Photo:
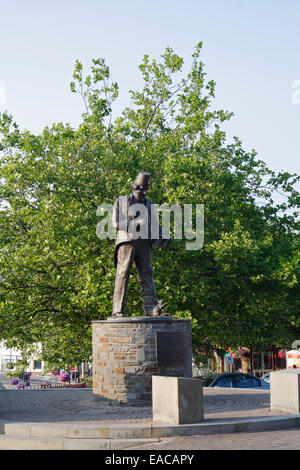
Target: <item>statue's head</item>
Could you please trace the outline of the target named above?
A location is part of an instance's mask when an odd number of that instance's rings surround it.
[[[145,196],[150,185],[150,180],[151,176],[149,173],[143,172],[139,172],[139,173],[135,181],[132,186],[132,193],[135,198],[139,201],[145,200]]]

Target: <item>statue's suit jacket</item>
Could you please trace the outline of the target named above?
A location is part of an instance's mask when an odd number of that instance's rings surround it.
[[[135,239],[128,229],[128,223],[135,218],[137,218],[132,208],[133,204],[143,204],[135,199],[132,194],[129,196],[121,196],[115,201],[113,211],[113,225],[117,230],[117,234],[114,257],[114,263],[117,267],[117,255],[119,246],[124,243],[131,243]],[[161,226],[159,224],[158,214],[154,203],[147,198],[145,198],[144,204],[147,210],[148,216],[147,224],[148,240],[154,245],[160,248],[164,246],[167,241],[170,240],[170,235],[163,231]]]

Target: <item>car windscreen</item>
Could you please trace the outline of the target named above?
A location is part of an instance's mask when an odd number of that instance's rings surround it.
[[[208,376],[210,377],[205,377],[204,379],[203,386],[205,386],[205,387],[210,385],[215,379],[217,377],[213,376]]]

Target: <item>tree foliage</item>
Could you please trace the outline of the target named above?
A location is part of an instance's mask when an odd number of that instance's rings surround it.
[[[78,362],[89,359],[91,351],[91,320],[106,319],[111,313],[115,271],[113,265],[114,242],[96,237],[97,207],[103,203],[113,203],[117,196],[128,194],[138,170],[146,171],[154,175],[149,197],[158,204],[205,204],[205,242],[202,251],[185,251],[185,241],[175,240],[167,250],[155,251],[153,257],[155,281],[159,296],[167,301],[169,313],[180,318],[192,318],[194,345],[243,346],[259,347],[270,343],[281,345],[288,343],[299,334],[299,222],[297,213],[300,203],[300,196],[295,188],[300,176],[283,172],[276,174],[253,152],[245,152],[238,137],[228,144],[222,126],[233,114],[212,107],[216,83],[207,80],[200,54],[201,43],[195,47],[189,72],[183,73],[184,61],[168,46],[158,62],[145,55],[139,68],[144,82],[142,90],[130,91],[131,103],[117,118],[113,118],[113,106],[118,97],[118,84],[112,81],[109,68],[103,59],[93,60],[90,72],[85,77],[81,62],[76,62],[70,91],[82,97],[84,106],[82,121],[78,128],[62,123],[55,123],[36,136],[29,131],[21,131],[7,112],[0,115],[0,225],[0,336],[24,349],[38,340],[43,346],[43,357],[55,363],[59,357],[66,362]],[[128,315],[142,314],[142,309],[135,272],[132,272],[128,296]],[[274,203],[274,192],[284,193],[283,202]]]

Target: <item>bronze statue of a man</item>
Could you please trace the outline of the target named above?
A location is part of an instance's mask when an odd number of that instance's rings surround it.
[[[152,244],[162,248],[166,242],[170,240],[170,236],[164,232],[159,225],[157,212],[154,205],[149,199],[145,197],[150,184],[150,174],[145,172],[140,172],[132,186],[132,192],[130,196],[120,197],[115,201],[113,215],[113,223],[117,231],[117,236],[115,250],[115,265],[117,269],[116,274],[113,302],[113,310],[112,315],[116,317],[121,317],[125,316],[126,299],[127,289],[131,267],[134,261],[138,273],[145,314],[147,316],[154,316],[163,315],[162,311],[162,302],[158,300],[153,280],[152,259]]]

